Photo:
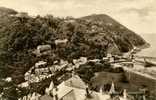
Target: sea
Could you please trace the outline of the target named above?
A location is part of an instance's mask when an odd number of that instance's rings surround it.
[[[156,57],[156,33],[149,33],[145,34],[142,34],[140,35],[144,40],[150,44],[150,47],[145,49],[141,50],[142,51],[138,53],[139,55],[151,57]]]
[[[156,33],[154,34],[155,33],[151,34],[141,34],[141,36],[146,42],[150,44],[150,47],[145,49],[142,49],[139,53],[138,51],[137,55],[142,56],[149,57],[153,59],[145,59],[147,60],[155,64],[156,64]],[[156,66],[152,66],[154,67],[146,68],[145,70],[151,74],[154,75],[155,79],[156,77],[155,78],[156,74]],[[138,69],[142,69],[143,68],[144,70],[144,68],[145,67],[142,66],[138,67]]]

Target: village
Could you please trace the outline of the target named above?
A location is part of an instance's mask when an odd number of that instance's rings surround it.
[[[37,92],[37,90],[34,90],[18,100],[148,100],[149,90],[152,90],[151,94],[152,92],[155,96],[156,90],[155,85],[156,81],[155,77],[153,77],[147,73],[142,73],[146,71],[150,71],[150,69],[144,68],[143,63],[139,64],[141,60],[137,60],[141,58],[135,56],[135,52],[137,52],[137,49],[134,49],[130,52],[126,53],[121,56],[109,54],[101,59],[88,59],[85,57],[81,57],[78,59],[73,59],[72,64],[62,59],[54,61],[52,65],[48,65],[46,61],[39,61],[26,72],[24,76],[26,81],[21,83],[16,86],[20,88],[32,89],[32,84],[43,82],[48,79],[50,83],[46,88],[42,89],[42,95]],[[39,57],[39,56],[46,55],[50,54],[51,50],[51,45],[39,45],[34,52],[35,55]],[[68,40],[57,40],[56,44],[62,43],[66,43]],[[147,78],[150,82],[151,81],[150,85],[143,80]],[[10,78],[5,78],[6,81],[10,82],[13,80]],[[135,80],[137,76],[141,81]],[[143,66],[142,70],[141,68],[137,66]],[[146,78],[140,79],[142,76]],[[36,89],[37,85],[33,85]],[[93,70],[88,72],[87,70]],[[1,97],[3,94],[1,92]]]
[[[80,57],[79,59],[75,59],[74,58],[73,63],[69,63],[69,62],[62,59],[58,61],[54,61],[52,65],[47,65],[47,61],[40,61],[38,62],[25,73],[25,82],[22,83],[18,85],[18,87],[31,89],[30,84],[42,82],[47,79],[56,78],[56,79],[59,83],[57,84],[52,80],[49,85],[50,86],[47,86],[43,92],[44,96],[36,92],[29,93],[28,95],[21,98],[18,100],[147,100],[149,89],[148,91],[148,86],[141,87],[142,83],[136,83],[140,85],[140,89],[138,90],[133,87],[127,83],[120,83],[121,79],[123,81],[127,81],[127,76],[131,81],[130,77],[131,77],[129,72],[130,72],[136,69],[135,66],[135,58],[133,54],[133,52],[128,52],[130,53],[127,53],[122,56],[107,54],[107,56],[102,59],[89,59],[89,60],[85,57]],[[92,76],[91,82],[92,84],[85,82],[84,81],[79,75],[76,70],[84,66],[82,65],[88,64],[88,63],[96,65],[96,64],[100,64],[107,63],[111,67],[111,71],[109,67],[103,68],[109,70],[108,72],[103,70],[99,70],[94,73],[94,77]],[[49,53],[51,49],[51,45],[42,45],[38,46],[35,52],[37,56],[45,55]],[[58,77],[54,77],[57,73],[61,72],[59,73],[66,72],[69,74],[63,74]],[[6,81],[10,82],[12,78],[7,78]],[[155,89],[156,89],[154,85],[156,83],[153,83],[154,88],[153,93],[155,93]],[[117,85],[121,86],[120,87],[120,92],[118,88],[117,90]],[[127,73],[123,75],[122,71],[126,72]],[[60,42],[66,42],[68,41],[64,40]],[[132,92],[130,89],[128,88],[132,88]],[[150,75],[149,80],[150,78],[152,79]],[[153,82],[156,82],[156,78],[155,81]],[[2,96],[3,92],[1,95]]]

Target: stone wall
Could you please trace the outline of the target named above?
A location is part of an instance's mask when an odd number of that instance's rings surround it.
[[[149,89],[151,94],[155,96],[156,96],[156,78],[151,78],[141,73],[130,70],[125,70],[125,73],[126,77],[131,84],[134,85],[135,85],[139,88],[141,88],[145,86],[146,87]]]

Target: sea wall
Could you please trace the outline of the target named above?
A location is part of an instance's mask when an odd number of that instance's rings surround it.
[[[142,73],[127,69],[125,69],[125,75],[127,79],[130,83],[130,84],[135,85],[139,88],[141,88],[145,86],[145,88],[146,86],[149,91],[150,89],[150,93],[155,96],[156,96],[156,78],[148,76],[149,75],[142,74]]]

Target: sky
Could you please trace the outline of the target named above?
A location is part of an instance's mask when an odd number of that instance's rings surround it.
[[[5,7],[12,8],[20,12],[27,12],[31,15],[43,15],[51,14],[55,16],[65,17],[66,16],[72,16],[77,18],[78,17],[84,16],[92,14],[106,14],[110,16],[128,28],[135,32],[139,34],[144,34],[155,33],[156,35],[156,0],[0,0],[0,6]]]

